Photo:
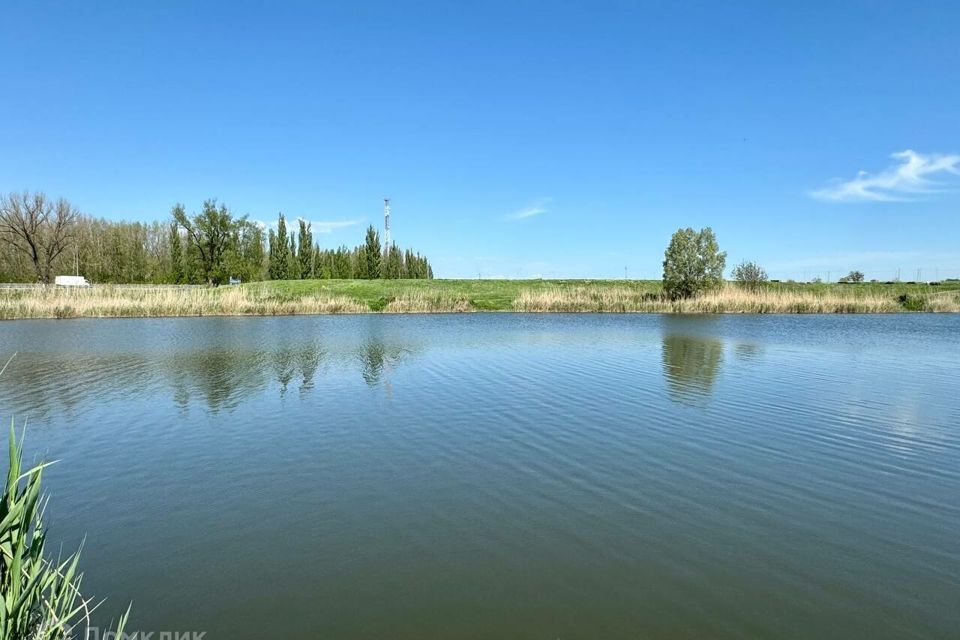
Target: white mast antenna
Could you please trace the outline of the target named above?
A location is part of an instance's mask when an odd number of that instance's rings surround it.
[[[384,253],[389,254],[391,243],[390,216],[391,212],[390,205],[390,198],[386,197],[384,199],[384,216],[385,220],[384,225]]]

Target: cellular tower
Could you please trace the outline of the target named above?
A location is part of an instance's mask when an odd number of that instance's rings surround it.
[[[390,198],[386,197],[384,199],[384,252],[389,254],[391,243],[390,216],[391,211],[390,206]]]

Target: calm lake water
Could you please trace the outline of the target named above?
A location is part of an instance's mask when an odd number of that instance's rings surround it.
[[[479,314],[475,315],[40,321],[0,322],[0,356],[20,352],[0,380],[0,415],[27,422],[28,458],[59,459],[47,476],[51,535],[73,549],[85,535],[86,591],[110,598],[102,613],[114,617],[133,599],[132,630],[207,632],[206,640],[245,638],[944,638],[960,636],[960,315],[704,317]]]

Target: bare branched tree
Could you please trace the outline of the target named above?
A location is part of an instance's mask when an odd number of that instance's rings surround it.
[[[79,211],[63,198],[53,201],[41,192],[32,193],[12,193],[7,196],[0,196],[0,239],[28,257],[32,262],[39,282],[46,284],[51,283],[53,262],[63,253],[73,239],[75,223],[79,215]]]

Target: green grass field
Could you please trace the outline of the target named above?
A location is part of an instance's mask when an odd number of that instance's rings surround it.
[[[600,289],[629,288],[641,293],[661,291],[660,281],[572,280],[456,280],[435,279],[431,280],[298,280],[252,283],[243,286],[255,288],[266,287],[281,298],[296,299],[306,295],[323,294],[348,297],[360,301],[376,311],[382,310],[392,299],[408,296],[439,296],[465,300],[477,311],[495,311],[512,310],[514,302],[523,291],[542,291],[586,286]]]
[[[466,300],[471,308],[480,311],[503,311],[515,309],[515,303],[522,293],[562,292],[586,288],[596,292],[628,291],[639,295],[660,293],[663,287],[660,280],[458,280],[436,279],[432,280],[294,280],[251,283],[243,286],[260,289],[264,288],[281,300],[296,300],[304,296],[320,294],[346,297],[362,302],[375,311],[383,310],[393,299],[408,296],[438,296]],[[922,297],[949,291],[960,291],[960,281],[949,281],[938,285],[898,283],[892,284],[877,283],[843,284],[768,283],[763,288],[769,293],[805,293],[823,296],[862,298],[877,296],[895,299],[903,295]]]

